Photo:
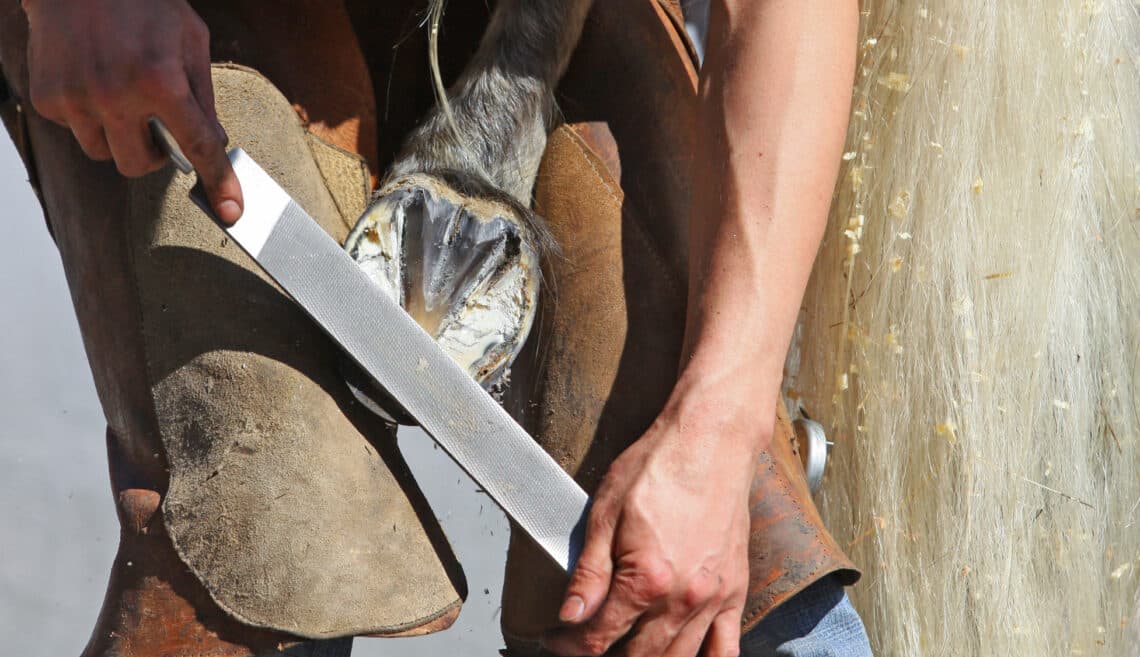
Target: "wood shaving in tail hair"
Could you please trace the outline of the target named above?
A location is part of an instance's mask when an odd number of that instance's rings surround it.
[[[1131,0],[1090,0],[1043,4],[1030,0],[962,0],[940,3],[864,0],[861,9],[861,41],[848,142],[828,228],[807,297],[789,384],[814,416],[830,421],[835,444],[820,503],[828,524],[867,574],[852,594],[868,625],[876,655],[903,657],[981,655],[1134,657],[1140,631],[1132,617],[1140,575],[1140,367],[1140,7]]]

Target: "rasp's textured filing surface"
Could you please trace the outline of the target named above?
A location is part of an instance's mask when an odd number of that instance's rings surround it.
[[[246,211],[242,219],[227,231],[335,342],[408,411],[422,426],[557,563],[569,570],[581,544],[580,523],[588,502],[587,495],[467,373],[457,366],[404,310],[374,285],[350,257],[291,199],[280,213],[257,211],[263,195],[275,207],[285,192],[244,152],[237,148],[229,155],[245,193]]]

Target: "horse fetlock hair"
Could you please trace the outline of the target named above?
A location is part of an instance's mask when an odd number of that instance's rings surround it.
[[[477,51],[450,90],[444,92],[435,53],[443,0],[431,0],[431,61],[439,103],[412,133],[390,172],[390,178],[415,172],[451,171],[473,177],[500,190],[527,206],[548,135],[555,121],[554,88],[565,69],[579,37],[592,0],[499,0]]]

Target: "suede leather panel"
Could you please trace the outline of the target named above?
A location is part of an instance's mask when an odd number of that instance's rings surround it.
[[[85,657],[162,655],[204,657],[267,654],[297,643],[297,635],[331,636],[369,631],[384,635],[408,635],[443,629],[455,620],[465,587],[456,561],[385,429],[346,396],[327,343],[186,198],[188,179],[173,176],[171,168],[134,181],[123,180],[111,164],[88,161],[68,132],[38,117],[26,104],[7,106],[27,119],[7,125],[22,146],[31,178],[41,181],[46,215],[57,239],[97,389],[109,426],[107,438],[112,484],[124,530],[104,605]],[[261,76],[235,66],[215,68],[220,113],[233,139],[255,154],[339,240],[367,200],[368,175],[362,171],[359,140],[373,145],[368,76],[360,80],[361,102],[351,103],[354,67],[333,63],[329,56],[362,62],[349,32],[325,49],[316,71],[330,65],[345,74],[333,115],[320,88],[328,79],[309,80],[311,106],[288,101]],[[20,98],[27,98],[26,21],[17,0],[0,0],[0,65]],[[250,60],[249,30],[210,25],[216,47],[236,59]],[[296,88],[305,84],[305,68],[289,67],[288,58],[312,56],[293,49],[273,60]],[[293,510],[272,496],[251,507],[258,493],[285,490],[301,501]],[[321,14],[328,34],[343,11]],[[258,556],[233,565],[229,551]],[[220,486],[223,477],[240,480],[236,486]],[[286,411],[280,419],[257,415]]]
[[[366,160],[331,143],[310,132],[308,136],[308,141],[313,158],[346,229],[350,231],[367,207],[371,194],[371,176]]]
[[[170,467],[170,481],[163,505],[166,527],[179,554],[223,609],[247,624],[315,638],[401,630],[430,621],[458,604],[463,586],[453,562],[448,569],[434,554],[449,556],[444,539],[428,513],[412,505],[392,470],[403,471],[392,435],[372,415],[354,403],[336,368],[337,350],[283,293],[186,198],[188,180],[181,178],[132,187],[130,202],[135,262],[148,371],[161,435]],[[289,102],[262,76],[236,67],[215,67],[215,86],[220,118],[235,145],[245,148],[335,239],[343,240],[347,228],[311,154],[308,139]]]

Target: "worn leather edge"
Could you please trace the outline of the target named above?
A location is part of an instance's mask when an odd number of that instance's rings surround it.
[[[696,48],[690,37],[688,32],[685,27],[684,16],[684,11],[678,0],[657,0],[672,24],[677,35],[689,57],[692,65],[695,71],[699,72],[700,66],[700,58]]]
[[[347,631],[324,633],[300,632],[293,628],[282,627],[252,619],[221,599],[215,590],[210,579],[191,564],[183,553],[183,548],[175,538],[176,532],[171,531],[166,511],[167,495],[163,495],[161,510],[162,522],[178,558],[202,585],[211,599],[221,610],[234,619],[249,627],[282,632],[306,639],[326,639],[364,635],[380,637],[395,636],[415,636],[422,628],[431,627],[433,632],[448,628],[458,617],[458,611],[465,601],[465,590],[458,591],[459,597],[436,612],[403,623],[369,628],[355,628]],[[286,102],[288,101],[273,82],[255,69],[233,62],[214,62],[211,67],[253,76],[262,81]],[[307,139],[311,135],[300,116],[294,113],[298,127],[304,131]],[[135,294],[141,297],[141,292],[136,290]],[[145,359],[151,360],[148,354]]]
[[[327,141],[315,133],[307,130],[307,138],[315,161],[327,188],[339,212],[346,229],[351,230],[368,205],[371,185],[371,174],[364,158]]]
[[[808,542],[813,547],[811,560],[805,559],[793,565],[800,567],[809,565],[813,568],[806,576],[789,569],[779,569],[788,562],[779,563],[764,582],[750,582],[749,599],[742,616],[742,630],[747,633],[775,609],[808,587],[826,577],[835,575],[844,586],[854,584],[862,575],[839,546],[824,524],[812,499],[800,458],[795,452],[795,432],[785,405],[781,399],[777,405],[774,429],[770,446],[764,453],[765,467],[759,470],[754,484],[781,479],[790,487],[781,492],[800,507],[799,519],[805,521],[815,535]],[[756,569],[758,554],[750,554],[750,567]],[[794,518],[790,516],[782,519],[780,524],[787,528]],[[785,559],[795,554],[796,546],[792,544]],[[795,582],[794,586],[778,586],[785,581]],[[775,471],[781,467],[787,470],[781,474]],[[752,535],[758,530],[754,525]],[[771,568],[774,564],[764,564]]]

